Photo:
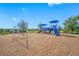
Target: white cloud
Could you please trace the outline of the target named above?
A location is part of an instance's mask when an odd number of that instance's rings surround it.
[[[26,8],[22,8],[22,11],[26,11]]]
[[[48,3],[49,6],[61,5],[63,3]]]
[[[12,19],[15,21],[17,21],[17,18],[13,17]]]

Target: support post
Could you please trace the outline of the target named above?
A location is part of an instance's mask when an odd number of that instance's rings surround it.
[[[26,41],[27,49],[29,49],[28,40],[28,23],[26,23],[27,28],[25,29],[26,33]]]

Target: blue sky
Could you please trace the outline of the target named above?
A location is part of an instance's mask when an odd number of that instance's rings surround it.
[[[24,3],[26,4],[22,3],[24,4],[21,3],[17,4],[19,3],[13,4],[11,3],[7,4],[3,3],[1,4],[0,2],[0,28],[11,28],[15,25],[22,19],[26,21],[27,23],[28,21],[28,27],[31,28],[37,28],[37,25],[40,23],[44,23],[48,24],[48,26],[52,25],[49,23],[49,21],[54,20],[59,20],[59,23],[58,23],[62,28],[63,26],[63,22],[68,18],[74,16],[79,15],[79,4],[77,3],[71,3],[73,4],[69,3],[61,4],[62,3],[58,4],[54,3],[55,4],[51,3],[52,4],[44,3]]]

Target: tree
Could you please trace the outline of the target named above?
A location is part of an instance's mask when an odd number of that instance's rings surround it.
[[[79,17],[79,16],[74,16],[76,17],[71,17],[66,20],[64,24],[65,28],[64,27],[64,31],[70,33],[74,33],[74,32],[78,33],[79,28],[78,30],[79,24],[78,25]]]
[[[21,20],[18,24],[18,30],[19,28],[21,32],[26,32],[28,29],[28,24],[23,20]]]

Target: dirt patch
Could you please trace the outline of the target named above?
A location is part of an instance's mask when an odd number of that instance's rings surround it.
[[[32,56],[33,55],[34,56],[38,56],[36,55],[41,56],[39,55],[44,56],[56,56],[54,55],[61,56],[69,56],[70,55],[79,56],[79,45],[78,47],[79,43],[79,37],[77,36],[78,37],[74,36],[75,37],[69,36],[69,37],[64,35],[63,37],[62,35],[60,36],[51,35],[47,34],[33,33],[28,33],[28,34],[27,38],[26,36],[23,36],[19,34],[20,35],[16,34],[12,34],[8,35],[0,36],[0,55],[6,56],[4,55],[9,56],[21,56],[19,55],[24,56],[29,56],[27,55]],[[28,50],[27,47],[27,40],[25,39],[28,39]]]

